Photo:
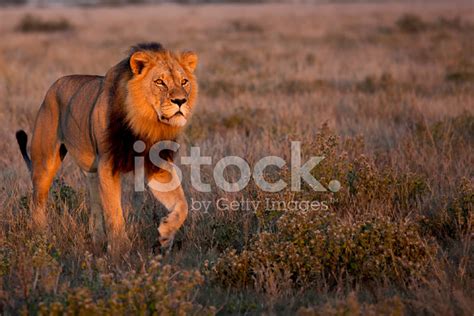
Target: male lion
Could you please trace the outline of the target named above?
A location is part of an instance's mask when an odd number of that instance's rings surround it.
[[[113,250],[128,245],[121,204],[121,174],[134,170],[134,143],[139,139],[146,145],[144,171],[147,181],[164,184],[172,182],[176,174],[173,170],[167,171],[152,164],[147,154],[154,143],[165,140],[175,140],[190,117],[197,96],[198,88],[194,73],[197,63],[197,56],[193,51],[176,54],[166,50],[159,43],[144,43],[132,47],[129,56],[110,69],[105,76],[81,75],[65,76],[56,81],[49,89],[37,115],[30,151],[31,160],[27,152],[27,134],[21,129],[16,135],[21,152],[31,174],[33,185],[33,223],[36,228],[45,229],[47,225],[46,204],[49,188],[64,157],[68,151],[87,176],[91,205],[90,228],[94,243],[107,239]],[[158,229],[160,244],[165,247],[170,245],[176,232],[187,218],[188,208],[182,187],[179,185],[169,192],[151,189],[155,197],[168,209],[169,213],[161,222]],[[170,161],[172,157],[171,151],[159,156]]]

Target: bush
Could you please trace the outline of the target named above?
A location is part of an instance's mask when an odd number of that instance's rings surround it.
[[[52,186],[51,193],[52,199],[55,206],[61,209],[66,209],[73,210],[78,208],[81,200],[85,197],[82,196],[72,187],[67,184],[61,179],[55,179]]]
[[[353,214],[364,211],[363,207],[369,207],[373,205],[383,205],[385,214],[392,210],[408,210],[418,205],[419,201],[429,192],[429,186],[424,175],[412,172],[401,172],[395,169],[390,165],[378,164],[368,155],[364,153],[365,144],[362,138],[358,137],[342,140],[329,129],[326,124],[322,126],[314,141],[305,148],[312,156],[322,156],[326,158],[310,173],[327,188],[332,179],[336,179],[341,182],[341,189],[333,195],[337,200],[338,209],[348,210]],[[303,191],[296,193],[296,198],[303,200],[319,200],[327,197],[327,193],[314,192],[308,185],[303,185]],[[354,205],[362,206],[360,210],[354,209]]]
[[[466,236],[470,235],[474,226],[474,217],[472,213],[474,206],[474,185],[472,181],[464,178],[458,185],[458,191],[452,197],[446,197],[446,206],[434,212],[422,220],[423,226],[432,235],[438,237],[441,242],[445,242],[453,240],[461,240]]]
[[[113,281],[111,275],[102,275],[102,281],[109,289],[109,294],[103,299],[95,300],[92,292],[85,288],[73,289],[64,301],[56,301],[52,303],[39,303],[39,315],[47,315],[59,313],[82,315],[80,314],[94,315],[115,314],[113,315],[147,314],[169,315],[173,314],[184,315],[192,312],[213,313],[212,310],[205,311],[191,301],[194,288],[204,280],[198,272],[191,273],[187,272],[176,273],[169,265],[161,267],[158,261],[151,261],[150,266],[146,271],[139,273],[132,272],[117,281]]]
[[[106,256],[96,257],[86,251],[78,261],[74,261],[73,266],[78,265],[75,269],[64,265],[71,260],[69,255],[58,250],[56,238],[38,234],[32,235],[26,230],[12,236],[6,241],[0,238],[0,259],[1,293],[0,302],[3,310],[8,314],[14,311],[20,311],[24,314],[55,315],[65,314],[72,315],[124,315],[135,314],[184,315],[190,313],[200,315],[214,314],[214,307],[204,308],[194,302],[195,296],[204,279],[198,271],[180,269],[170,265],[162,265],[160,257],[144,257],[141,265],[136,270],[131,267],[125,273],[121,267],[113,266]],[[75,275],[77,281],[71,284],[70,275]]]
[[[427,27],[426,23],[418,16],[413,14],[403,14],[396,22],[397,27],[403,32],[408,33],[418,33],[425,30]]]
[[[115,273],[101,273],[95,288],[80,287],[68,289],[66,297],[58,296],[52,299],[45,298],[36,306],[29,306],[33,310],[37,308],[39,315],[55,315],[59,314],[78,315],[102,315],[106,314],[115,315],[145,314],[170,315],[185,315],[191,313],[197,315],[210,315],[216,313],[213,308],[205,308],[193,302],[196,287],[203,283],[203,278],[198,271],[180,271],[169,265],[161,266],[159,257],[151,260],[139,273],[133,270],[122,275]]]
[[[474,72],[462,71],[453,71],[455,72],[450,72],[446,74],[445,79],[448,81],[450,81],[458,83],[470,82],[474,82]]]
[[[382,281],[389,280],[401,285],[422,276],[429,270],[432,257],[437,249],[430,245],[419,235],[417,226],[412,223],[396,222],[384,217],[375,217],[350,221],[343,221],[333,213],[325,212],[299,212],[284,215],[279,219],[274,232],[265,231],[259,234],[251,245],[239,253],[231,249],[220,256],[213,269],[215,280],[227,286],[242,288],[253,286],[258,289],[258,281],[262,276],[295,286],[307,286],[321,281],[333,284],[339,280]]]
[[[72,24],[64,18],[60,18],[52,20],[44,20],[36,16],[30,14],[26,14],[22,19],[16,29],[22,32],[51,32],[66,31],[74,29],[73,28]]]
[[[379,78],[372,76],[368,76],[362,81],[356,84],[356,88],[360,91],[367,93],[375,93],[381,91],[386,91],[396,86],[396,83],[393,77],[390,73],[383,73]]]
[[[230,29],[239,32],[260,33],[264,31],[263,27],[259,24],[251,21],[241,20],[235,20],[230,22]]]

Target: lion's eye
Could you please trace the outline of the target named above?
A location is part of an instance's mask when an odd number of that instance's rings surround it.
[[[183,87],[185,85],[189,82],[187,79],[183,79],[181,83]]]
[[[163,86],[166,86],[163,80],[161,79],[157,79],[156,81],[155,79],[155,84]]]

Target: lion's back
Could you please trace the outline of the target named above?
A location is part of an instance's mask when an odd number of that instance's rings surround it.
[[[96,75],[69,75],[60,78],[54,83],[50,89],[50,92],[54,94],[59,103],[62,107],[66,106],[72,102],[70,101],[79,101],[82,99],[87,99],[89,100],[99,93],[104,77]]]

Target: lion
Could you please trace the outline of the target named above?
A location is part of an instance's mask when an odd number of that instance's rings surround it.
[[[91,213],[89,227],[94,243],[107,241],[111,248],[120,249],[130,243],[125,231],[125,223],[121,203],[121,175],[134,170],[134,144],[141,140],[145,145],[145,158],[153,144],[162,141],[175,141],[189,120],[198,94],[198,87],[195,74],[198,58],[195,52],[175,53],[165,49],[158,43],[141,43],[131,48],[128,56],[113,67],[104,76],[88,75],[71,75],[60,78],[49,88],[37,115],[30,150],[31,160],[27,150],[28,135],[21,129],[16,134],[20,150],[30,172],[33,185],[33,197],[32,220],[34,227],[44,230],[47,226],[46,204],[50,186],[63,159],[68,152],[86,175],[89,192]],[[167,208],[169,214],[161,220],[158,229],[158,240],[162,247],[170,247],[175,234],[187,218],[188,206],[182,187],[179,183],[174,189],[168,192],[152,189],[153,196]],[[170,183],[176,176],[176,170],[158,167],[146,157],[144,165],[144,172],[147,182]],[[168,161],[173,162],[173,151],[164,152],[159,155]]]

